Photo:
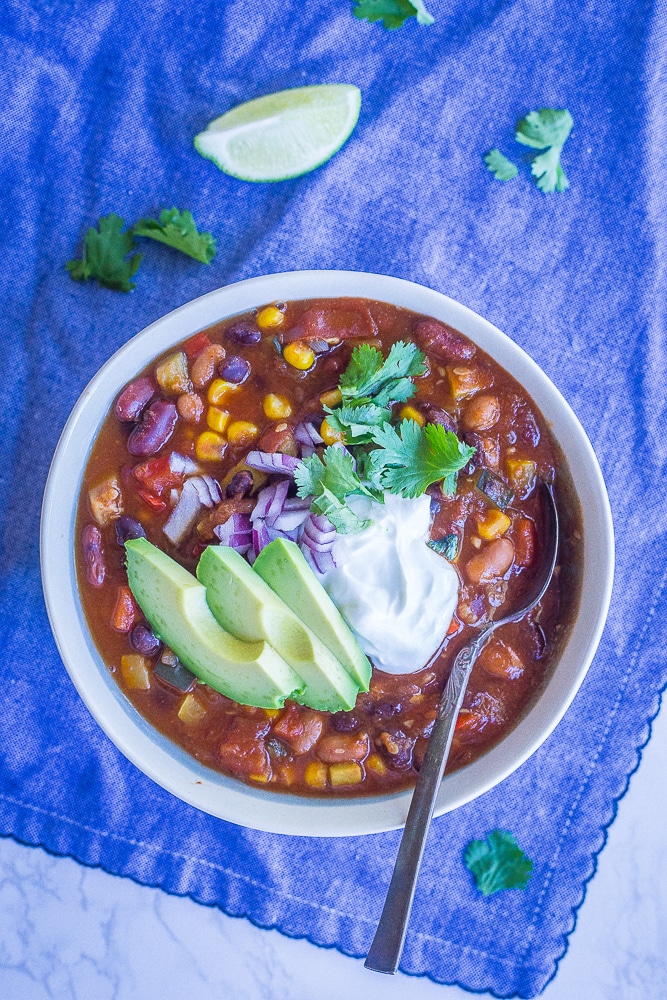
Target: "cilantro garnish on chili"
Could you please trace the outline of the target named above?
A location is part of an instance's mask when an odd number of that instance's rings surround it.
[[[478,889],[486,896],[507,889],[525,889],[533,871],[533,863],[519,847],[515,838],[509,831],[495,830],[487,835],[484,840],[475,840],[469,843],[466,849],[464,859],[465,865],[473,875]]]

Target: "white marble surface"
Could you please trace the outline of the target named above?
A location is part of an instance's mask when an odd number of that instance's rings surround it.
[[[217,910],[174,897],[7,840],[0,840],[0,1000],[291,1000],[392,1000],[460,1000],[471,995],[459,989],[401,975],[391,978],[367,972],[360,961],[253,927],[248,921],[228,918]],[[548,1000],[666,1000],[667,989],[667,711],[655,723],[653,736],[613,826],[558,974],[542,995]]]

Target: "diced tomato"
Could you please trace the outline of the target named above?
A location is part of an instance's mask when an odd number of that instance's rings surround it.
[[[514,561],[516,566],[527,567],[531,565],[533,561],[535,553],[535,529],[534,524],[529,518],[519,518],[514,525],[513,534],[515,553]]]
[[[204,332],[200,332],[191,337],[182,345],[182,349],[189,359],[193,359],[198,354],[206,347],[210,346],[211,342],[209,337]]]
[[[303,724],[302,711],[296,704],[289,704],[282,715],[273,728],[273,732],[278,736],[290,740],[301,736],[303,732]]]
[[[173,452],[134,467],[133,475],[149,493],[156,497],[161,497],[164,492],[182,485],[185,477],[185,471],[181,462],[174,469]]]
[[[447,637],[457,633],[462,628],[462,624],[454,614],[450,623],[449,627],[447,631]]]
[[[138,609],[129,586],[125,585],[120,585],[117,590],[117,596],[110,623],[112,628],[119,632],[126,633],[130,631],[138,616]]]
[[[377,334],[377,328],[369,310],[333,308],[315,308],[306,309],[299,318],[294,328],[283,337],[284,344],[299,340],[311,340],[320,339],[329,342],[336,342],[349,339],[371,339]]]
[[[270,760],[264,742],[264,738],[270,726],[269,720],[251,718],[235,717],[225,740],[221,743],[219,751],[222,765],[233,773],[245,776],[260,776],[268,779],[271,773]]]
[[[142,490],[138,490],[137,495],[154,511],[159,513],[167,509],[167,502],[151,494],[147,491]]]
[[[276,724],[273,732],[287,741],[290,745],[292,752],[297,755],[305,754],[316,744],[322,732],[323,725],[320,713],[314,711],[297,709],[296,706],[290,706]]]

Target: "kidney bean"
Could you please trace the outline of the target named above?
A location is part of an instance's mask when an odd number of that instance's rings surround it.
[[[210,344],[201,351],[192,363],[190,369],[191,380],[196,388],[204,388],[213,379],[217,365],[225,358],[225,350],[220,344]]]
[[[133,627],[129,635],[130,643],[135,650],[141,654],[147,656],[152,656],[156,654],[161,647],[161,642],[148,625],[141,623]]]
[[[457,429],[456,419],[445,410],[432,404],[422,404],[419,409],[428,423],[439,424],[449,431],[456,433]]]
[[[335,763],[343,761],[363,761],[368,754],[369,750],[369,739],[367,733],[360,733],[355,736],[341,733],[327,735],[320,739],[317,746],[318,757],[325,763]]]
[[[423,350],[441,360],[447,361],[456,360],[467,360],[475,354],[476,348],[462,337],[457,331],[445,324],[430,319],[418,321],[414,328],[414,334],[417,341]]]
[[[246,470],[241,470],[235,474],[227,485],[226,490],[226,497],[231,499],[234,498],[247,496],[252,490],[254,485],[254,481],[250,472]]]
[[[246,323],[236,323],[229,327],[225,332],[225,336],[230,340],[235,343],[243,345],[252,345],[258,343],[261,339],[261,332],[255,328]]]
[[[116,539],[119,545],[123,547],[127,540],[146,537],[144,527],[136,520],[126,515],[118,519],[115,523],[115,529]]]
[[[178,397],[176,404],[179,415],[186,423],[197,424],[201,419],[204,409],[204,405],[203,401],[199,395],[195,393],[184,393]]]
[[[97,525],[89,524],[83,529],[82,537],[83,549],[86,566],[86,575],[89,582],[93,587],[101,587],[104,582],[106,571],[101,533]]]
[[[240,384],[245,381],[250,373],[250,364],[244,359],[236,355],[230,357],[223,363],[218,366],[218,372],[221,378],[233,384]]]
[[[149,456],[155,454],[168,441],[172,434],[178,418],[176,406],[171,402],[164,400],[156,400],[145,410],[140,421],[131,432],[127,444],[128,451],[135,456]]]
[[[468,402],[463,413],[463,422],[465,427],[473,431],[483,431],[491,429],[497,422],[500,416],[500,407],[497,397],[489,394],[479,394]]]
[[[499,538],[492,542],[469,560],[465,568],[465,574],[473,584],[486,583],[503,576],[512,564],[514,557],[514,546],[508,538]]]
[[[138,420],[151,399],[155,395],[156,389],[151,379],[147,377],[142,377],[129,384],[118,398],[115,405],[115,412],[118,419],[123,422],[134,422]]]

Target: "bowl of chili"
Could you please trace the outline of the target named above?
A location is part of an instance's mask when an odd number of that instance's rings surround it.
[[[565,539],[554,586],[531,619],[510,627],[486,649],[466,697],[435,815],[466,803],[513,773],[548,736],[569,706],[593,658],[606,617],[613,574],[613,532],[606,490],[594,451],[573,411],[544,372],[516,344],[480,316],[436,291],[394,277],[342,271],[309,271],[267,275],[227,286],[186,304],[134,336],[102,367],[78,400],[56,449],[44,498],[41,537],[42,574],[48,613],[64,664],[88,708],[118,748],[153,780],[190,804],[232,822],[271,832],[331,836],[380,832],[402,826],[442,684],[457,649],[505,603],[517,600],[540,559],[540,511],[534,486],[538,476],[553,483]],[[393,404],[399,418],[457,433],[472,457],[458,475],[454,495],[431,485],[431,547],[455,568],[459,579],[456,611],[434,654],[408,671],[374,659],[370,688],[340,711],[320,711],[291,701],[277,709],[241,705],[198,681],[149,628],[128,586],[121,548],[128,538],[147,533],[191,572],[210,544],[263,545],[248,530],[248,516],[257,534],[259,497],[277,504],[275,485],[288,478],[289,467],[337,442],[338,381],[359,345],[386,355],[396,343],[415,343],[426,358],[411,399]],[[307,506],[294,497],[278,509],[290,538],[304,541],[293,523]],[[272,456],[269,469],[252,467],[250,452]],[[306,552],[317,570],[322,544]]]

